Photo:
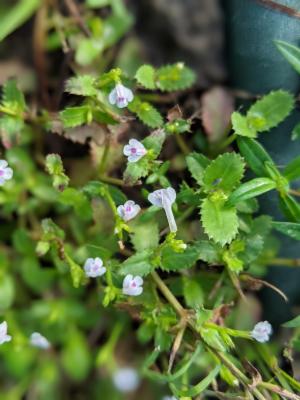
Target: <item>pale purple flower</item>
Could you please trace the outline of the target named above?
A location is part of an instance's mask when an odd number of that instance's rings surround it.
[[[0,324],[0,345],[6,342],[7,342],[11,341],[12,337],[6,333],[8,329],[7,322],[5,321]]]
[[[272,334],[272,328],[271,324],[267,321],[261,321],[255,325],[253,331],[252,329],[251,334],[252,338],[261,343],[268,342],[271,334]]]
[[[99,276],[101,276],[106,272],[106,268],[103,266],[103,262],[101,258],[97,257],[98,258],[88,258],[85,262],[84,267],[85,273],[87,277],[95,278]]]
[[[134,96],[132,91],[131,90],[120,83],[119,82],[111,92],[110,91],[109,98],[109,103],[113,105],[115,105],[119,108],[123,108],[127,107],[128,103],[129,103],[133,100]]]
[[[13,175],[13,171],[9,166],[8,168],[8,164],[6,160],[0,160],[0,186],[2,186],[5,182],[6,181],[11,179]]]
[[[132,296],[136,296],[140,295],[143,291],[143,279],[139,276],[132,277],[134,276],[130,274],[128,274],[124,279],[123,284],[123,288],[122,290],[123,294]]]
[[[37,332],[33,332],[30,337],[30,344],[35,347],[47,350],[48,349],[52,346],[51,345],[50,343],[44,336]]]
[[[119,368],[113,375],[113,381],[115,386],[119,391],[124,393],[133,392],[137,389],[140,383],[140,379],[138,374],[136,370],[132,368],[128,367],[123,367],[125,368]]]
[[[177,227],[175,219],[173,213],[172,209],[172,205],[175,201],[176,197],[176,193],[174,189],[170,187],[166,188],[168,189],[160,189],[153,192],[148,195],[148,198],[149,202],[158,207],[163,208],[164,208],[171,232],[175,232],[177,231]]]
[[[123,150],[123,154],[128,157],[128,162],[136,162],[142,158],[147,152],[147,151],[142,143],[135,139],[130,139],[128,144],[124,146]]]
[[[119,216],[126,222],[134,218],[139,213],[141,209],[140,206],[133,201],[131,200],[129,200],[124,203],[124,205],[117,206],[117,211]]]

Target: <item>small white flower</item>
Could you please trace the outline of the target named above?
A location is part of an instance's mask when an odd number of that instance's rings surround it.
[[[125,205],[121,205],[117,207],[117,211],[119,216],[126,222],[134,218],[140,211],[140,206],[133,201],[131,200],[128,201],[123,204]]]
[[[13,171],[12,169],[8,167],[8,164],[6,160],[0,160],[0,186],[1,186],[6,182],[4,181],[9,180],[11,179],[13,175]]]
[[[30,344],[35,347],[43,349],[48,349],[51,347],[50,343],[44,336],[37,332],[33,332],[30,337]]]
[[[271,324],[267,321],[261,321],[255,325],[253,331],[252,329],[251,334],[252,338],[261,343],[268,342],[271,334],[272,334],[272,328]]]
[[[123,150],[123,154],[128,157],[128,162],[136,162],[144,156],[147,152],[147,151],[142,143],[135,139],[130,139],[128,144],[124,146]]]
[[[8,326],[6,321],[5,321],[0,324],[0,345],[6,342],[7,342],[11,341],[12,337],[9,335],[7,335]]]
[[[128,103],[129,103],[133,100],[134,96],[132,91],[124,86],[120,83],[117,83],[115,87],[110,93],[109,96],[109,100],[110,104],[115,105],[119,108],[123,108],[127,107]]]
[[[179,400],[174,396],[165,396],[161,399],[164,400]]]
[[[127,295],[136,296],[140,295],[143,291],[143,279],[139,276],[132,277],[134,276],[130,274],[129,274],[124,278],[123,285],[123,291],[122,289],[123,294]]]
[[[101,276],[106,272],[106,268],[103,266],[103,262],[101,258],[98,257],[94,259],[93,258],[89,258],[85,261],[84,268],[86,276],[89,277],[95,278],[96,277]]]
[[[115,386],[119,391],[124,393],[131,392],[135,391],[138,387],[140,383],[140,379],[138,374],[136,370],[132,368],[126,367],[118,369],[114,374],[113,377],[113,381]]]
[[[170,187],[166,188],[168,189],[160,189],[153,192],[148,195],[148,198],[149,202],[158,207],[163,208],[164,208],[171,232],[175,232],[177,231],[177,227],[175,219],[173,213],[172,209],[172,205],[175,201],[176,197],[176,193],[174,189]]]

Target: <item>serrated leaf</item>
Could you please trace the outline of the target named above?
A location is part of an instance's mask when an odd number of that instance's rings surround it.
[[[267,192],[275,188],[277,184],[272,180],[268,178],[255,178],[239,186],[235,191],[231,193],[226,204],[228,206],[232,206],[238,203],[249,199],[254,198]]]
[[[186,158],[187,165],[190,172],[192,176],[197,182],[199,185],[203,185],[203,177],[205,169],[207,168],[210,163],[210,160],[202,154],[194,152],[189,154]]]
[[[283,327],[288,328],[296,328],[300,327],[300,316],[298,316],[293,319],[289,321],[284,323],[285,324],[282,324]]]
[[[135,75],[136,80],[144,87],[147,89],[155,89],[155,72],[154,68],[150,65],[142,65],[137,71]]]
[[[279,205],[281,210],[290,222],[300,222],[300,205],[293,197],[289,195],[285,195],[285,196],[279,198]]]
[[[123,263],[120,268],[119,273],[122,275],[132,274],[133,275],[145,276],[149,274],[153,268],[153,266],[150,261],[151,251],[147,250],[145,250],[131,256],[125,261]]]
[[[147,176],[150,168],[149,160],[145,157],[143,157],[137,162],[132,163],[128,163],[125,171],[124,172],[124,182],[128,185],[132,185],[136,184],[139,180],[140,178],[145,177]]]
[[[259,176],[267,176],[269,175],[265,165],[267,162],[275,166],[272,159],[263,147],[263,146],[259,144],[256,140],[250,138],[242,137],[237,137],[237,143],[240,151],[247,163],[254,173]]]
[[[280,222],[274,222],[276,221],[272,222],[272,227],[278,231],[296,240],[300,240],[300,223]]]
[[[192,86],[195,81],[196,77],[194,72],[189,68],[184,65],[184,63],[175,63],[177,64],[169,65],[165,66],[158,69],[156,75],[156,81],[157,87],[163,91],[171,91],[182,90]]]
[[[132,102],[128,103],[128,108],[131,112],[135,113],[142,122],[152,128],[158,128],[162,126],[163,124],[163,119],[161,115],[156,108],[149,103],[147,102],[142,102],[136,95]]]
[[[298,156],[298,157],[291,161],[286,167],[283,174],[288,181],[290,181],[295,180],[300,178],[300,156]]]
[[[59,155],[55,154],[49,154],[46,158],[46,169],[47,171],[51,176],[53,180],[53,184],[54,188],[61,191],[65,189],[68,186],[69,180],[68,176],[64,174],[64,169],[61,158]]]
[[[66,261],[69,266],[73,285],[76,288],[78,288],[83,281],[84,281],[85,277],[83,269],[67,254],[65,254]]]
[[[14,79],[8,79],[3,86],[2,103],[4,107],[6,107],[12,111],[17,113],[21,113],[26,109],[26,105],[24,96],[22,92],[18,89],[16,80]]]
[[[259,100],[254,103],[250,108],[247,113],[247,120],[249,125],[258,132],[268,131],[272,128],[277,126],[281,122],[290,114],[294,106],[295,99],[291,94],[285,91],[281,90],[277,90],[270,93],[264,96]]]
[[[212,190],[219,189],[223,190],[225,192],[229,192],[235,188],[242,178],[244,173],[244,169],[245,165],[243,160],[238,153],[226,153],[219,156],[211,162],[204,172],[203,179],[203,186],[205,191],[208,192]]]
[[[221,246],[217,244],[207,240],[199,240],[193,244],[193,247],[197,249],[198,253],[198,259],[205,262],[209,264],[219,264],[221,261]]]
[[[139,252],[149,249],[153,249],[157,247],[159,243],[159,231],[158,224],[154,221],[148,221],[147,224],[143,223],[136,223],[132,225],[131,241],[136,251]]]
[[[89,122],[90,108],[87,106],[79,106],[77,107],[71,107],[67,108],[60,112],[60,116],[62,120],[63,124],[65,128],[70,128],[78,126],[83,125],[88,122]]]
[[[249,137],[254,138],[258,135],[255,129],[249,125],[248,120],[245,116],[242,115],[238,112],[234,112],[231,116],[231,120],[233,129],[235,134],[241,136]]]
[[[238,230],[238,221],[237,212],[234,207],[229,208],[225,208],[222,203],[218,203],[207,198],[202,202],[201,209],[201,219],[204,230],[207,235],[216,242],[221,244],[223,247],[226,243],[230,243],[234,239],[237,234]]]
[[[73,77],[68,80],[67,81],[65,87],[65,91],[70,93],[73,94],[83,96],[93,96],[97,94],[97,90],[95,87],[96,80],[93,76],[89,75],[80,75],[82,76]]]
[[[300,49],[297,47],[287,42],[279,40],[275,40],[274,42],[278,49],[285,58],[293,67],[299,74],[300,72]]]

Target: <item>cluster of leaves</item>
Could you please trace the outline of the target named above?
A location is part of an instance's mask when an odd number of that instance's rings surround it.
[[[115,350],[118,341],[128,337],[132,343],[131,316],[138,321],[137,340],[142,346],[143,360],[137,359],[141,375],[166,386],[177,398],[192,399],[199,395],[263,399],[265,395],[298,399],[299,383],[276,363],[276,351],[267,345],[260,352],[250,343],[240,347],[241,339],[251,340],[250,330],[255,321],[239,304],[248,292],[269,284],[262,279],[266,267],[274,262],[278,246],[271,234],[274,230],[300,241],[300,206],[293,195],[300,193],[290,187],[300,176],[300,156],[281,169],[257,140],[259,135],[279,125],[293,110],[295,98],[283,90],[274,91],[255,102],[244,115],[236,111],[231,116],[232,126],[214,136],[214,151],[203,154],[199,141],[200,133],[193,129],[193,120],[184,117],[178,106],[171,109],[165,118],[155,105],[156,99],[168,92],[183,91],[195,82],[195,74],[181,62],[157,68],[147,65],[139,66],[131,75],[118,68],[95,75],[79,74],[66,81],[67,106],[55,116],[43,109],[34,114],[14,80],[7,81],[2,90],[0,126],[6,159],[14,171],[14,178],[3,186],[0,193],[0,217],[5,221],[0,230],[0,309],[9,326],[14,341],[0,348],[5,367],[0,370],[16,384],[12,389],[5,384],[5,399],[21,399],[29,389],[46,399],[60,398],[61,378],[57,363],[61,365],[65,375],[77,384],[84,383],[84,396],[99,398],[99,392],[108,398],[116,399],[110,380],[100,379],[90,388],[86,382],[94,381],[93,368],[101,368],[111,376],[119,363]],[[71,23],[70,32],[60,31],[65,19],[61,14],[54,14],[55,31],[49,37],[49,46],[64,38],[75,51],[77,65],[89,65],[118,40],[130,26],[131,18],[119,0],[87,0],[84,7],[86,26],[79,28]],[[102,149],[99,171],[91,167],[88,159],[85,164],[68,168],[58,154],[45,154],[33,145],[47,129],[61,133],[67,138],[83,143],[88,139]],[[112,139],[114,129],[129,123],[136,117],[144,124],[144,133],[150,128],[156,129],[140,141],[148,152],[136,162],[124,164],[124,158],[112,171],[119,176],[110,176],[109,159],[125,141],[122,135]],[[179,227],[178,233],[167,233],[163,211],[147,202],[149,191],[174,186],[178,192],[173,210]],[[276,192],[286,222],[274,221],[268,215],[257,215],[259,208],[257,197],[270,191]],[[109,94],[120,81],[133,90],[134,98],[125,112],[108,103]],[[55,351],[40,356],[28,346],[29,327],[46,333]],[[95,285],[86,276],[82,267],[86,258],[101,257],[107,272]],[[127,274],[143,276],[144,280],[143,294],[136,297],[125,296],[121,291],[123,279]],[[129,196],[142,206],[142,211],[134,220],[125,222],[116,208],[127,201]],[[300,349],[299,316],[284,325],[296,329],[289,347]],[[296,65],[297,51],[283,43],[277,43],[290,62]],[[89,11],[108,6],[111,12],[108,17],[102,19]],[[173,154],[167,145],[174,139],[184,154]],[[156,398],[167,392],[158,385],[155,389]],[[227,147],[236,141],[235,151]],[[32,7],[23,18],[35,9],[34,1]],[[194,150],[187,148],[187,139]],[[2,35],[9,31],[4,25]]]

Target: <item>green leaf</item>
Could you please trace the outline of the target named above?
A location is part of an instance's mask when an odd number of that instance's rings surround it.
[[[26,108],[26,104],[24,96],[22,92],[18,89],[16,80],[14,79],[8,79],[3,86],[2,103],[4,107],[6,107],[12,111],[16,113],[22,113]]]
[[[232,206],[238,203],[249,199],[254,198],[267,192],[275,188],[277,184],[272,180],[268,178],[256,178],[249,181],[239,186],[235,191],[231,193],[225,206]]]
[[[89,106],[80,106],[76,107],[69,107],[60,112],[60,116],[62,120],[63,124],[65,128],[70,128],[82,125],[90,122],[90,110]]]
[[[179,390],[173,385],[171,386],[173,391],[175,392],[176,396],[187,398],[190,397],[195,397],[199,395],[201,393],[214,381],[216,377],[219,373],[221,366],[217,365],[206,377],[197,384],[189,389],[185,389]]]
[[[300,316],[298,316],[293,319],[289,321],[284,323],[285,324],[282,324],[283,327],[290,328],[296,328],[300,327]]]
[[[142,157],[138,162],[128,163],[125,171],[124,172],[124,181],[128,186],[136,184],[139,180],[140,178],[145,177],[147,176],[150,169],[150,165],[149,161],[146,157]]]
[[[97,95],[97,89],[95,88],[96,78],[90,75],[80,75],[82,76],[73,77],[66,81],[65,91],[70,93],[73,94],[83,96],[93,96]]]
[[[300,49],[297,47],[287,42],[279,40],[274,40],[275,44],[278,49],[285,58],[293,67],[299,74],[300,72]]]
[[[1,15],[0,34],[0,42],[8,35],[13,32],[31,17],[40,5],[40,0],[20,0],[15,6],[10,5],[7,12]]]
[[[155,89],[155,72],[154,68],[150,65],[142,65],[137,71],[135,75],[136,80],[144,87],[147,89]]]
[[[195,308],[199,307],[203,305],[204,297],[204,293],[200,283],[197,279],[187,278],[189,277],[184,277],[183,280],[183,293],[187,306],[191,308]]]
[[[161,129],[157,129],[148,136],[142,141],[143,144],[147,150],[152,150],[152,154],[153,158],[157,158],[159,155],[161,151],[164,142],[166,138],[165,130]]]
[[[61,191],[63,190],[68,186],[69,180],[68,176],[65,175],[63,166],[62,161],[60,156],[56,154],[49,154],[46,158],[46,169],[53,179],[53,184],[54,188]]]
[[[244,173],[244,169],[245,165],[243,160],[238,153],[227,153],[220,155],[214,160],[210,164],[205,170],[203,176],[203,186],[205,191],[208,192],[212,190],[220,189],[225,192],[229,192],[233,190],[239,183]]]
[[[85,277],[83,269],[66,253],[65,254],[65,258],[70,270],[72,281],[74,287],[77,288],[85,281]]]
[[[267,176],[269,175],[265,165],[266,162],[269,162],[270,164],[275,166],[270,156],[265,150],[256,140],[249,138],[241,137],[237,137],[237,143],[240,151],[247,163],[254,173],[259,176]]]
[[[248,111],[247,116],[248,124],[254,129],[258,132],[268,131],[272,128],[277,126],[281,122],[290,114],[294,106],[295,99],[291,94],[285,91],[281,90],[277,90],[270,93],[264,96],[253,104]]]
[[[153,107],[150,103],[141,101],[137,96],[135,96],[132,102],[129,103],[128,108],[131,112],[135,113],[142,122],[152,128],[157,128],[162,126],[163,124],[163,119],[161,115],[156,108]]]
[[[224,250],[223,255],[223,260],[229,269],[234,272],[238,274],[239,273],[243,270],[244,265],[242,260],[237,256],[237,254],[242,252],[245,248],[245,242],[241,240],[236,240],[231,243],[228,250]]]
[[[280,222],[274,222],[276,221],[272,222],[272,227],[278,231],[296,240],[300,240],[300,223]]]
[[[154,221],[149,221],[146,223],[135,223],[132,227],[132,234],[130,235],[132,243],[136,251],[139,252],[149,249],[153,249],[157,247],[159,243],[159,229],[157,223]]]
[[[102,40],[93,38],[85,38],[80,40],[75,54],[75,59],[78,64],[82,66],[86,66],[92,63],[96,58],[97,57],[99,57],[104,48],[104,44]]]
[[[175,271],[183,269],[187,269],[192,267],[195,264],[199,257],[199,253],[196,247],[192,246],[188,246],[186,250],[180,253],[176,252],[169,246],[163,249],[161,256],[161,263],[160,267],[164,270],[171,271]]]
[[[242,115],[238,112],[234,112],[231,116],[232,128],[233,126],[234,133],[240,136],[244,136],[254,138],[258,135],[255,129],[249,125],[248,120],[246,117]]]
[[[203,185],[203,177],[205,169],[207,168],[210,163],[210,160],[202,154],[194,152],[189,154],[186,158],[187,165],[190,172],[192,176],[197,182],[199,185]]]
[[[175,64],[162,67],[158,69],[156,75],[156,79],[157,87],[163,91],[171,91],[182,90],[192,86],[196,79],[195,73],[190,69],[184,65],[185,64],[180,62]]]
[[[298,157],[291,161],[286,167],[283,174],[288,181],[290,181],[295,180],[300,178],[300,156],[298,156]]]
[[[1,274],[0,279],[0,312],[2,313],[11,307],[14,301],[16,290],[14,282],[14,280],[11,275],[5,274]]]
[[[149,274],[153,268],[153,266],[150,261],[151,251],[147,250],[145,250],[131,256],[126,260],[123,262],[119,272],[122,275],[132,274],[133,276],[137,275],[141,276],[145,276]]]
[[[300,222],[300,205],[293,197],[289,195],[285,195],[285,196],[279,198],[279,204],[280,208],[286,217],[292,222]]]
[[[80,191],[73,188],[67,188],[60,194],[59,199],[59,201],[63,204],[65,204],[74,207],[74,209],[78,217],[83,219],[86,220],[90,220],[92,217],[92,209],[90,203],[84,193]]]
[[[220,263],[221,261],[221,247],[218,245],[210,241],[206,240],[199,240],[193,244],[193,247],[197,249],[198,253],[198,259],[205,262],[209,264],[213,264],[215,265]]]
[[[300,138],[300,123],[299,123],[297,124],[296,124],[292,131],[291,140],[294,141]]]
[[[208,198],[207,198],[202,202],[201,209],[201,219],[204,230],[207,235],[216,242],[221,244],[223,246],[227,243],[231,242],[237,234],[238,230],[238,221],[237,212],[234,207],[229,208],[225,207],[222,203],[215,202]]]

